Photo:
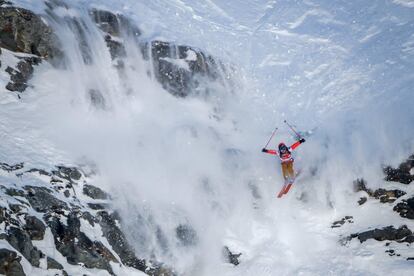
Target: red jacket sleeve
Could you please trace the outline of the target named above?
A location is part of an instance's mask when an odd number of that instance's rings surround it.
[[[289,147],[291,150],[295,150],[301,143],[302,142],[298,141],[296,142]]]
[[[266,150],[265,152],[269,154],[276,155],[278,155],[278,152],[275,150]]]

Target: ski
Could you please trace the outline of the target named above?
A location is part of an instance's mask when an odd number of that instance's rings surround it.
[[[295,179],[291,182],[283,185],[282,189],[279,193],[277,197],[280,198],[284,195],[286,195],[289,191],[293,185],[295,181],[297,176],[301,173],[301,170],[298,170],[295,174]]]
[[[284,184],[282,188],[279,193],[278,192],[277,198],[281,198],[284,194],[284,192],[285,190],[288,185],[289,184]]]
[[[293,185],[293,181],[292,183],[289,183],[285,189],[283,194],[287,194],[292,186]]]

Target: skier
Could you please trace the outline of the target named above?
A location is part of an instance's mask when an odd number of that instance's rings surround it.
[[[262,152],[270,154],[279,156],[281,163],[283,176],[285,180],[285,185],[288,184],[293,184],[295,177],[295,173],[293,167],[293,165],[294,159],[292,158],[291,151],[295,150],[299,145],[305,142],[305,139],[301,138],[301,139],[297,141],[289,147],[286,146],[283,142],[278,145],[278,150],[269,150],[265,148],[262,149]]]

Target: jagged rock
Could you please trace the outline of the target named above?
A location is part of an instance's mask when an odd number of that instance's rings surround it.
[[[25,230],[29,235],[32,240],[43,240],[45,233],[46,227],[43,222],[39,219],[33,216],[25,216],[26,224],[24,227]]]
[[[39,175],[49,176],[53,175],[52,174],[42,169],[33,168],[29,170],[26,172],[31,173],[35,173],[35,172],[39,173]]]
[[[113,39],[113,37],[121,37],[122,31],[126,34],[131,37],[137,38],[141,35],[141,31],[129,20],[123,16],[118,14],[114,14],[108,11],[94,9],[90,11],[90,13],[92,18],[100,30],[101,29],[105,34],[104,39],[110,51],[111,58],[114,60],[118,58],[122,58],[126,56],[126,51],[123,43],[118,40]]]
[[[67,209],[68,207],[66,203],[58,199],[52,195],[52,191],[46,188],[42,187],[26,186],[23,188],[29,192],[24,195],[34,209],[38,212],[42,212],[42,213],[64,209]]]
[[[120,27],[117,15],[114,14],[108,11],[93,9],[89,12],[92,18],[96,24],[102,31],[111,35],[118,36],[120,35]]]
[[[109,261],[118,262],[116,258],[112,254],[100,241],[91,241],[84,233],[80,231],[80,221],[76,214],[72,212],[68,215],[67,222],[67,226],[62,223],[58,217],[51,217],[47,222],[52,232],[57,250],[64,256],[66,257],[69,264],[77,265],[81,263],[85,265],[88,268],[106,269],[111,274],[113,274]]]
[[[9,210],[5,208],[1,207],[0,208],[0,223],[5,222],[6,225],[13,225],[17,227],[21,226],[20,225],[20,222],[12,217]]]
[[[0,46],[14,52],[19,52],[31,54],[50,59],[62,57],[58,40],[50,27],[45,24],[41,17],[26,9],[13,7],[0,7]]]
[[[4,189],[6,194],[13,197],[20,196],[20,197],[24,197],[25,195],[24,191],[18,189],[12,188],[7,188],[3,186],[2,185],[2,189]]]
[[[106,207],[107,205],[96,203],[88,203],[88,207],[89,207],[94,210],[102,210],[106,209]]]
[[[21,257],[17,255],[17,253],[13,251],[4,248],[0,248],[0,274],[3,274],[9,276],[25,276],[25,274],[22,267],[20,263],[21,259]]]
[[[122,15],[118,14],[114,14],[108,11],[94,9],[90,11],[90,13],[92,18],[99,28],[104,32],[113,36],[119,37],[121,35],[121,31],[124,31],[127,35],[135,37],[139,37],[141,34],[141,30],[136,26],[127,18]]]
[[[392,203],[398,198],[406,194],[406,192],[397,189],[393,190],[377,189],[379,190],[374,191],[374,192],[373,196],[377,199],[380,199],[380,202],[383,203]]]
[[[200,86],[200,82],[201,78],[207,78],[211,81],[217,80],[220,74],[219,71],[226,68],[220,63],[215,61],[213,57],[206,55],[201,51],[191,47],[182,45],[176,45],[172,43],[163,41],[153,41],[142,46],[143,50],[144,58],[148,59],[152,58],[153,67],[156,79],[162,84],[163,88],[172,94],[179,97],[185,97],[189,95],[191,91],[197,91]]]
[[[367,202],[367,197],[361,197],[359,201],[358,202],[359,205],[362,205]]]
[[[25,231],[15,227],[10,227],[7,232],[7,240],[11,246],[12,246],[17,250],[35,267],[39,267],[40,262],[40,258],[43,258],[43,253],[33,246],[29,234]]]
[[[11,75],[10,81],[6,86],[6,90],[7,89],[11,91],[23,92],[28,86],[28,82],[32,76],[34,71],[33,66],[38,65],[41,61],[41,59],[37,57],[24,57],[17,65],[16,69],[9,67],[4,70]]]
[[[59,177],[67,180],[71,182],[75,182],[79,180],[82,176],[82,174],[78,169],[74,167],[56,166],[58,169],[58,171],[52,171],[52,175],[53,174]]]
[[[14,165],[10,165],[6,163],[0,163],[0,165],[1,169],[6,171],[9,172],[19,170],[23,168],[24,167],[24,163],[22,162],[23,163],[19,163]]]
[[[51,257],[47,257],[47,269],[55,269],[62,270],[64,267],[58,262],[52,258]]]
[[[19,213],[21,211],[23,206],[19,204],[9,204],[9,206],[10,210],[14,213]]]
[[[88,196],[94,199],[107,199],[109,198],[108,194],[99,188],[92,185],[86,184],[83,187],[83,193]]]
[[[410,235],[406,237],[403,241],[404,242],[410,243],[414,243],[414,235]]]
[[[406,238],[410,236],[412,236],[412,230],[408,229],[406,225],[404,225],[396,229],[392,226],[385,227],[381,229],[376,228],[376,229],[363,232],[350,235],[350,239],[354,238],[358,238],[361,243],[362,243],[369,239],[374,239],[378,241],[390,240],[394,240],[398,242],[405,242],[404,238]]]
[[[414,197],[411,198],[407,200],[404,200],[396,205],[393,209],[395,211],[399,213],[401,217],[410,219],[414,219]]]
[[[397,189],[391,190],[382,189],[382,188],[378,189],[374,191],[371,189],[367,188],[367,184],[365,180],[363,179],[358,179],[354,181],[354,190],[355,192],[364,191],[371,197],[373,197],[380,200],[381,203],[392,203],[398,198],[406,194],[405,192]],[[360,205],[362,205],[367,200],[363,201],[361,201]]]
[[[385,180],[388,181],[398,182],[404,184],[410,184],[414,179],[414,175],[411,175],[410,171],[414,166],[414,155],[411,155],[406,161],[400,164],[398,168],[395,169],[389,166],[385,167],[383,170],[386,175]]]
[[[105,99],[100,91],[96,89],[90,89],[88,92],[92,105],[98,108],[105,109],[106,105],[106,103]]]
[[[133,267],[141,271],[145,272],[147,268],[145,260],[141,260],[136,257],[134,252],[123,233],[117,225],[115,215],[109,215],[107,211],[102,211],[98,213],[100,220],[99,224],[100,224],[104,236],[108,241],[111,246],[121,259],[122,263],[127,266]]]
[[[235,254],[231,252],[229,248],[226,246],[224,246],[223,250],[223,254],[227,262],[232,264],[236,266],[240,264],[239,260],[237,259],[243,254],[241,253]]]
[[[182,224],[176,227],[176,235],[182,246],[192,246],[198,243],[198,237],[196,232],[190,225],[186,224],[184,225]]]
[[[4,220],[5,222],[7,218],[6,217],[6,208],[0,207],[0,224],[4,222]]]
[[[109,35],[106,35],[105,38],[104,38],[108,48],[109,48],[111,57],[114,61],[117,58],[122,58],[126,57],[126,51],[124,45],[118,41],[111,39],[113,38]]]
[[[333,222],[331,228],[336,228],[340,227],[346,223],[346,222],[351,223],[355,222],[353,221],[353,217],[351,216],[346,216],[340,220]]]
[[[88,212],[83,212],[81,217],[86,220],[87,220],[89,224],[93,226],[94,226],[96,222],[97,223],[99,222],[97,218],[96,218]]]

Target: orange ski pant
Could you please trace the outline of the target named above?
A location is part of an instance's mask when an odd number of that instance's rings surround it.
[[[281,163],[283,176],[286,182],[288,180],[293,180],[294,178],[294,176],[293,161],[286,161],[288,162],[283,162]]]

